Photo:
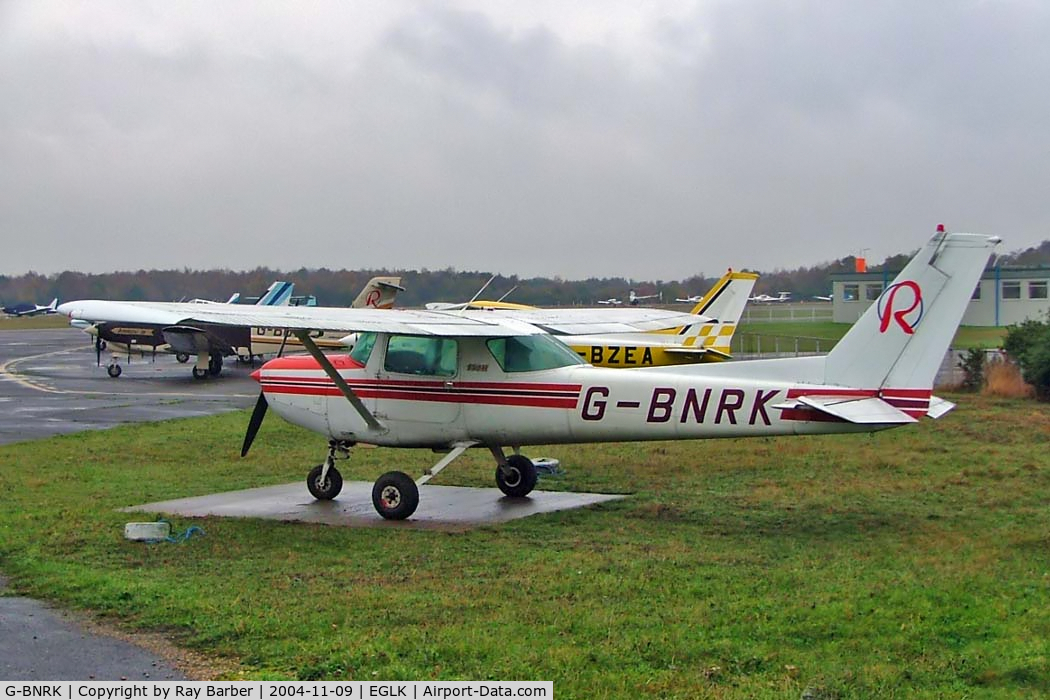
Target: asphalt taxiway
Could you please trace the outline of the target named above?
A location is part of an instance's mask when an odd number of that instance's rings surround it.
[[[125,423],[215,414],[251,406],[258,394],[258,385],[250,378],[251,366],[228,362],[219,379],[193,380],[189,364],[179,364],[172,355],[163,354],[154,358],[133,356],[130,363],[124,355],[120,361],[124,371],[119,378],[110,378],[106,371],[109,355],[103,352],[101,366],[96,365],[96,356],[88,335],[76,329],[16,330],[0,331],[0,444],[36,439],[53,435],[113,427]]]
[[[177,363],[171,355],[159,356],[155,361],[134,357],[118,380],[109,377],[95,362],[95,352],[83,331],[64,329],[0,331],[0,445],[85,430],[109,428],[123,423],[208,414],[250,406],[257,392],[246,368],[234,368],[226,378],[212,382],[191,379],[188,367]],[[160,654],[103,631],[90,629],[68,615],[29,598],[2,595],[6,582],[0,576],[0,680],[180,680],[188,677]],[[1,464],[0,468],[20,468],[26,465]]]

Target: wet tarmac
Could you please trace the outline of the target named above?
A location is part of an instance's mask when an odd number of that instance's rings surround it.
[[[60,680],[137,681],[184,680],[188,677],[156,653],[132,643],[94,630],[88,630],[83,623],[70,617],[68,613],[55,610],[37,601],[22,597],[0,597],[0,681],[49,681]],[[0,594],[6,583],[0,577]]]
[[[95,352],[88,335],[75,328],[16,331],[0,331],[0,444],[88,430],[109,428],[125,423],[214,414],[251,406],[258,394],[258,385],[250,378],[251,366],[228,362],[219,378],[200,380],[191,378],[191,364],[179,364],[172,355],[158,355],[155,359],[134,356],[129,363],[126,356],[121,358],[123,373],[118,379],[109,377],[105,368],[111,356],[103,352],[101,367],[96,365]]]
[[[537,514],[582,507],[624,497],[615,495],[564,492],[534,491],[527,498],[507,498],[497,488],[477,488],[442,486],[427,484],[420,487],[420,505],[409,521],[390,521],[383,519],[374,508],[371,500],[372,482],[345,482],[339,497],[330,501],[317,501],[310,496],[303,482],[146,504],[123,509],[128,512],[144,512],[195,517],[213,516],[242,517],[308,522],[340,526],[373,527],[404,527],[422,529],[464,530],[483,525],[498,523]]]

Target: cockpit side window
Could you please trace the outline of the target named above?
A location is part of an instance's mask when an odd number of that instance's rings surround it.
[[[458,361],[458,344],[455,339],[430,336],[404,336],[392,335],[389,340],[384,365],[386,371],[395,373],[434,376],[453,376],[457,373]]]

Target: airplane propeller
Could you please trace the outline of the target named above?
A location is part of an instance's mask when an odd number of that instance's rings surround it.
[[[260,392],[259,396],[250,419],[247,429],[241,452],[242,457],[246,456],[254,440],[264,418],[268,407],[268,403],[264,393]]]

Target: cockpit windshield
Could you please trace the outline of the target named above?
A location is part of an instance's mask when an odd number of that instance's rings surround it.
[[[357,339],[350,354],[351,358],[362,365],[367,365],[370,356],[376,342],[377,334],[373,332],[362,332],[357,334]]]
[[[548,335],[539,334],[535,335],[493,338],[486,342],[487,347],[501,368],[507,373],[546,370],[569,366],[586,364],[583,359],[563,343]]]

